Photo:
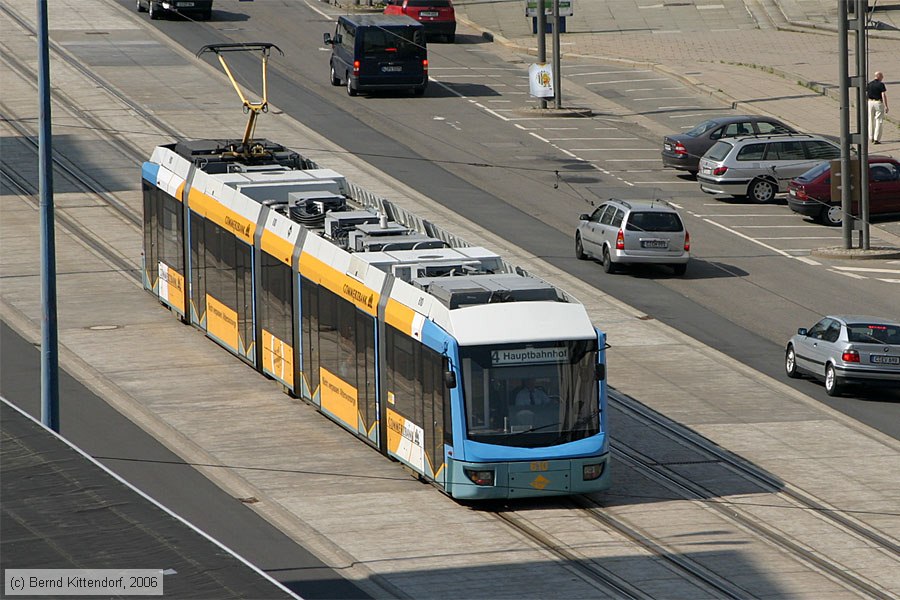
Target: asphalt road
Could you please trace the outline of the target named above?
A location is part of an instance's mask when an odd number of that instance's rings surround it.
[[[287,4],[239,4],[244,13],[216,10],[213,22],[202,24],[167,19],[153,23],[175,42],[194,52],[204,44],[271,40],[285,50],[285,57],[270,62],[269,97],[278,108],[388,174],[559,268],[759,371],[894,437],[900,436],[900,391],[872,390],[857,397],[829,398],[818,383],[788,380],[783,371],[783,345],[799,326],[811,326],[821,315],[835,312],[896,313],[897,286],[872,278],[852,281],[828,264],[818,269],[790,257],[798,251],[787,243],[780,253],[771,251],[771,240],[754,231],[777,231],[784,219],[784,206],[753,207],[736,201],[718,201],[697,191],[695,183],[674,173],[645,170],[647,156],[658,158],[659,132],[675,123],[669,117],[726,112],[706,99],[684,97],[684,110],[657,111],[648,98],[636,103],[623,96],[625,84],[586,88],[599,66],[578,64],[572,93],[596,93],[595,102],[609,108],[609,115],[589,120],[518,121],[502,102],[526,104],[516,87],[525,60],[463,31],[456,44],[430,44],[429,52],[433,81],[423,99],[394,94],[352,98],[328,82],[328,54],[321,45],[322,33],[333,29],[333,22],[299,2]],[[693,259],[686,279],[660,268],[637,269],[629,275],[608,276],[594,263],[574,260],[572,234],[578,213],[589,211],[592,203],[620,191],[633,194],[661,189],[683,209],[693,241]],[[601,130],[608,141],[626,163],[600,162],[598,169],[572,157],[586,144],[591,131]],[[259,80],[257,56],[233,54],[228,63],[243,83]],[[638,70],[611,72],[612,82],[657,80]],[[823,236],[819,227],[808,223],[806,246]],[[547,142],[562,121],[577,130]],[[298,149],[314,157],[318,148]],[[327,12],[333,6],[312,2]]]
[[[185,462],[62,370],[59,381],[61,434],[135,486],[233,550],[297,594],[305,598],[370,598],[362,590],[343,578],[240,501],[224,492],[193,467]],[[0,326],[0,395],[40,419],[40,358],[38,349],[3,322]]]

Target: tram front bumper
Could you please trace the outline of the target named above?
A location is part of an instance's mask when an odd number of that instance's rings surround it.
[[[597,492],[608,488],[610,484],[609,454],[598,457],[562,460],[484,463],[472,463],[453,461],[450,466],[452,474],[447,491],[455,499],[491,499],[557,496]],[[492,483],[487,484],[486,471],[493,472]]]

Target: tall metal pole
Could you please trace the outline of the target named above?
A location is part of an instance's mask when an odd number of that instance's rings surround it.
[[[861,231],[861,249],[870,250],[869,211],[869,180],[868,157],[868,101],[866,92],[867,74],[867,0],[851,0],[856,2],[856,30],[857,86],[858,126],[858,153],[860,164],[860,201],[859,208]]]
[[[58,347],[55,246],[52,175],[51,114],[48,36],[48,23],[47,0],[37,0],[39,78],[38,83],[39,107],[39,172],[41,239],[41,287],[42,317],[41,372],[42,376],[41,395],[41,417],[43,425],[59,433]]]
[[[552,18],[553,26],[553,85],[555,100],[555,109],[561,109],[561,87],[560,82],[561,78],[560,41],[560,31],[559,0],[553,0]]]
[[[537,0],[537,24],[538,46],[538,63],[542,64],[546,64],[546,52],[545,33],[546,27],[545,0]],[[543,96],[540,100],[540,108],[544,109],[547,108],[547,101]]]
[[[852,245],[852,223],[848,217],[851,213],[851,189],[849,183],[851,178],[850,159],[849,105],[848,32],[848,0],[839,0],[838,11],[838,41],[839,45],[838,54],[840,104],[839,108],[841,159],[841,185],[842,231],[844,248],[849,249]]]

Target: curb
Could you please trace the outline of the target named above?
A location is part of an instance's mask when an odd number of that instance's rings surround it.
[[[859,248],[852,248],[828,247],[828,248],[811,249],[811,255],[823,258],[855,260],[894,259],[900,258],[900,249],[888,247],[872,247],[868,250]]]

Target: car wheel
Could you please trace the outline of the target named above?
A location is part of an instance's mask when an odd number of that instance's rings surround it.
[[[605,245],[602,252],[602,262],[603,268],[606,273],[615,273],[618,269],[611,259],[608,249]]]
[[[680,276],[685,275],[687,268],[687,262],[682,264],[675,264],[671,265],[675,275]]]
[[[575,255],[578,260],[584,260],[588,259],[588,255],[584,251],[582,239],[580,234],[576,234],[575,243]]]
[[[842,226],[843,213],[840,205],[825,205],[819,215],[819,221],[824,224],[830,226]]]
[[[349,96],[357,96],[357,91],[352,85],[351,77],[347,74],[346,88]]]
[[[142,13],[140,12],[145,12],[145,9],[142,4],[141,0],[136,0],[136,8],[137,12]]]
[[[204,21],[208,21],[211,19],[212,13],[212,9],[208,9],[203,11],[200,16],[200,20]]]
[[[425,85],[414,88],[413,92],[415,96],[423,96],[426,89],[426,85]]]
[[[842,385],[840,381],[837,377],[833,365],[829,364],[826,365],[825,374],[825,387],[826,393],[830,396],[840,396],[842,392]]]
[[[788,345],[785,354],[785,370],[788,377],[793,378],[800,378],[800,374],[797,369],[795,351],[793,345]]]
[[[341,81],[335,70],[333,64],[330,67],[330,80],[332,86],[341,86]]]
[[[696,179],[698,172],[697,170],[688,170],[688,172],[692,177]]]
[[[148,7],[149,15],[151,20],[157,20],[161,17],[160,11],[156,4],[156,0],[148,0]]]
[[[767,203],[774,199],[777,190],[774,183],[772,181],[765,179],[756,179],[751,184],[748,190],[748,195],[753,202],[760,203]]]

